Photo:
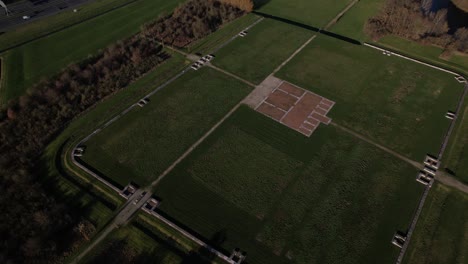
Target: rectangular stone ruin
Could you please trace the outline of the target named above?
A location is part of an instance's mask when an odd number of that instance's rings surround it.
[[[433,175],[429,174],[425,171],[420,171],[417,176],[416,180],[424,185],[430,185],[433,179]]]
[[[151,214],[152,211],[159,205],[159,201],[158,200],[154,198],[150,198],[143,206],[143,210],[146,212]]]
[[[440,163],[440,161],[436,158],[428,154],[425,159],[424,162],[425,165],[430,167],[436,170],[439,169]]]
[[[121,191],[120,195],[126,199],[127,199],[132,195],[134,194],[137,189],[135,186],[130,183]]]
[[[247,254],[239,249],[240,248],[235,248],[232,252],[229,258],[231,261],[231,263],[239,264],[243,262],[245,259]]]
[[[455,118],[456,114],[452,111],[448,111],[446,115],[444,116],[447,118],[451,120],[453,120]]]
[[[396,232],[393,237],[392,240],[392,244],[400,248],[402,248],[404,245],[406,241],[406,235],[400,232]]]

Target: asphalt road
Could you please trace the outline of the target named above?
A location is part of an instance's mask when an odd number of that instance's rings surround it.
[[[33,23],[38,20],[45,17],[56,14],[63,11],[67,10],[72,14],[73,14],[71,10],[83,4],[93,1],[94,0],[26,0],[6,5],[11,13],[7,16],[4,10],[0,10],[0,32],[6,32],[12,30],[16,27],[23,24],[29,23]],[[23,19],[23,16],[29,16],[30,18],[26,20]]]

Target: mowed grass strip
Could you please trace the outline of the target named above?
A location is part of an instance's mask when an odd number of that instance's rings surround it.
[[[101,49],[119,40],[130,36],[139,31],[141,25],[148,21],[155,19],[161,14],[169,12],[184,0],[172,0],[168,1],[158,0],[139,0],[131,4],[51,35],[10,50],[4,54],[4,74],[0,91],[0,102],[6,102],[10,99],[20,96],[24,91],[32,86],[42,78],[48,77],[56,73],[61,69],[70,64],[85,59],[88,55],[97,53]]]
[[[260,12],[265,13],[300,23],[319,28],[323,27],[342,11],[351,0],[331,0],[327,1],[311,0],[299,0],[295,1],[285,0],[261,0],[257,2],[266,2],[257,10]]]
[[[197,71],[190,71],[151,97],[149,104],[142,108],[136,108],[102,131],[91,139],[87,144],[88,148],[84,157],[85,162],[121,185],[126,185],[130,180],[143,185],[155,179],[232,108],[252,90],[244,84],[209,68],[205,67]]]
[[[464,264],[468,263],[468,225],[468,195],[447,187],[440,184],[435,184],[432,188],[429,194],[413,235],[405,257],[403,263],[408,264],[426,264],[453,263]]]
[[[336,102],[329,115],[333,118],[334,122],[348,127],[369,138],[417,161],[422,160],[427,153],[437,154],[450,121],[444,117],[448,110],[454,110],[462,91],[462,86],[455,81],[453,76],[394,56],[390,57],[365,46],[356,45],[322,36],[316,39],[277,74],[281,78],[307,89]]]
[[[313,32],[270,19],[266,19],[261,22],[249,30],[247,36],[243,37],[239,37],[215,54],[216,56],[212,63],[226,70],[250,81],[259,84],[308,39],[312,36]]]
[[[406,230],[423,188],[414,181],[415,169],[392,156],[331,126],[321,126],[312,136],[308,138],[246,107],[242,107],[237,112],[176,168],[155,188],[155,192],[162,200],[160,210],[202,237],[228,252],[236,247],[248,252],[248,263],[393,263],[399,250],[389,243],[395,230]]]

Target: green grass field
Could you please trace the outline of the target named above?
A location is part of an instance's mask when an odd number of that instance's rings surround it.
[[[364,32],[364,27],[368,19],[377,14],[380,8],[383,4],[385,0],[360,0],[342,17],[339,20],[336,24],[332,26],[330,30],[335,33],[355,39],[359,41],[366,41],[370,39]]]
[[[212,63],[226,70],[257,84],[261,82],[271,73],[309,38],[312,36],[313,32],[270,19],[266,19],[250,29],[246,37],[239,37],[216,53],[216,58]]]
[[[232,108],[249,93],[250,88],[243,84],[214,70],[205,67],[196,72],[192,70],[150,98],[150,103],[143,108],[136,108],[95,136],[85,144],[89,146],[83,158],[85,162],[121,185],[125,185],[131,180],[139,184],[146,184],[153,180],[178,158]]]
[[[229,252],[236,246],[248,252],[248,263],[393,263],[399,250],[389,242],[395,230],[405,230],[409,225],[413,212],[423,189],[414,179],[416,169],[332,126],[321,126],[310,139],[246,107],[242,107],[225,123],[166,177],[155,189],[155,194],[162,198],[161,210],[208,240],[215,240],[212,244]]]
[[[322,36],[315,40],[278,73],[279,77],[317,93],[325,97],[337,102],[330,114],[336,123],[346,126],[369,138],[419,162],[428,153],[437,154],[450,121],[444,117],[447,110],[454,110],[462,91],[462,86],[457,83],[451,75],[414,63],[409,62],[394,56],[388,57],[375,50],[363,46],[355,45]]]
[[[451,263],[464,264],[468,263],[468,225],[468,195],[453,189],[448,188],[440,184],[437,184],[432,187],[420,217],[404,259],[403,263],[408,264],[428,264]]]
[[[20,95],[42,78],[55,74],[61,69],[70,64],[85,59],[88,55],[97,53],[101,49],[119,40],[127,37],[139,31],[141,25],[148,21],[155,19],[161,14],[169,12],[183,0],[164,1],[160,0],[138,0],[138,1],[121,8],[49,36],[8,51],[3,55],[4,61],[4,74],[0,91],[0,102],[5,102]]]
[[[341,11],[342,11],[351,0],[331,0],[327,1],[309,0],[300,0],[296,1],[284,0],[270,0],[268,1],[262,1],[267,3],[261,6],[257,11],[265,13],[290,20],[319,28],[323,27],[335,17]]]
[[[440,64],[443,66],[448,67],[460,72],[468,73],[468,56],[464,55],[459,55],[455,54],[447,59],[443,59],[440,57],[444,49],[435,46],[423,45],[419,44],[415,42],[394,36],[386,36],[379,40],[379,44],[380,44],[398,51],[426,60],[432,61],[433,63]]]

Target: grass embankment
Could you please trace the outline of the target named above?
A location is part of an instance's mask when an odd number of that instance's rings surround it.
[[[247,36],[242,38],[238,38],[219,51],[216,58],[212,63],[230,72],[240,76],[254,83],[260,83],[308,39],[312,36],[313,32],[270,19],[265,19],[250,30]]]
[[[236,246],[247,252],[249,263],[393,263],[398,251],[389,241],[396,230],[406,230],[423,188],[414,181],[415,169],[392,156],[331,126],[321,126],[310,139],[246,107],[242,107],[179,165],[154,190],[162,200],[160,209],[207,240],[212,241],[212,245],[230,252]]]
[[[0,91],[0,102],[4,103],[13,98],[18,97],[42,78],[48,77],[56,73],[61,69],[70,64],[85,59],[88,55],[97,53],[101,49],[119,40],[130,36],[139,31],[141,25],[148,21],[155,19],[163,13],[169,12],[183,0],[173,0],[169,1],[157,0],[139,0],[133,3],[120,8],[48,36],[7,51],[3,56],[4,60],[5,73]]]
[[[346,126],[375,141],[417,161],[422,160],[427,153],[437,154],[450,121],[444,117],[448,110],[455,110],[462,88],[454,79],[453,76],[394,56],[388,57],[377,51],[363,46],[351,44],[331,38],[320,36],[309,45],[278,73],[279,77],[296,84],[337,102],[330,114],[336,123]]]
[[[85,162],[121,185],[126,185],[130,180],[142,185],[149,183],[157,177],[179,157],[233,107],[248,94],[251,89],[244,84],[209,68],[205,67],[197,71],[190,71],[150,98],[149,104],[142,108],[134,109],[92,138],[87,144],[87,150],[83,158]]]
[[[451,263],[465,264],[468,263],[468,225],[467,219],[468,217],[468,195],[444,186],[440,184],[437,184],[432,187],[414,232],[403,263],[408,264],[428,264]]]
[[[272,15],[318,28],[325,26],[330,21],[352,1],[350,0],[331,0],[327,1],[307,0],[289,1],[291,0],[272,0],[270,1],[262,1],[267,3],[263,5],[257,10],[260,12]]]

